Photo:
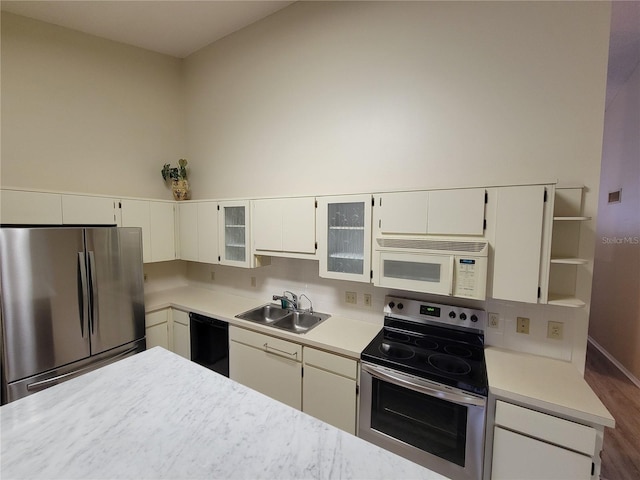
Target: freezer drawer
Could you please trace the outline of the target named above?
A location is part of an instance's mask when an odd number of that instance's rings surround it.
[[[8,403],[45,389],[107,365],[114,362],[143,351],[146,349],[145,337],[142,339],[131,343],[69,365],[57,368],[41,374],[14,382],[7,385],[7,391],[3,393],[2,404]]]

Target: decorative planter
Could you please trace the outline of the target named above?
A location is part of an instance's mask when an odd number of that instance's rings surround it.
[[[172,180],[172,190],[174,199],[178,201],[184,200],[188,200],[190,197],[190,193],[188,181],[185,179],[181,180]]]

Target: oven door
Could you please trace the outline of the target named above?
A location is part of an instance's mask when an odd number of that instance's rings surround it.
[[[479,480],[482,475],[486,398],[383,367],[363,362],[361,368],[361,398],[358,436],[450,478],[457,480]]]
[[[391,251],[381,251],[379,255],[379,274],[377,286],[450,296],[453,294],[454,263],[454,255],[438,255]]]

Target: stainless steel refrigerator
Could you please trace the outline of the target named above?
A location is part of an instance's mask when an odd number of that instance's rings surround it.
[[[4,227],[0,230],[0,289],[2,340],[2,404],[13,401],[145,349],[145,333],[141,230],[137,228],[100,227],[90,228],[36,228]]]

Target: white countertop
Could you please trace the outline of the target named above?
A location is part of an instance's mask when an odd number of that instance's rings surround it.
[[[235,479],[346,478],[384,479],[395,478],[440,479],[444,477],[278,402],[163,349],[157,347],[4,406],[0,410],[2,429],[1,457],[3,478],[110,478],[231,478]]]
[[[517,402],[593,425],[614,426],[614,419],[586,382],[580,372],[569,362],[487,346],[485,353],[490,392],[500,398]],[[232,324],[296,342],[300,344],[315,347],[356,359],[360,359],[360,353],[380,330],[382,326],[338,316],[333,316],[305,334],[295,334],[234,317],[238,314],[268,302],[228,294],[222,292],[188,286],[145,295],[145,307],[147,312],[169,307],[200,313],[224,320]]]
[[[485,353],[490,392],[497,397],[522,403],[538,409],[545,410],[572,419],[596,426],[601,425],[614,428],[615,420],[584,379],[581,373],[569,362],[487,346]]]
[[[306,333],[302,334],[293,333],[245,320],[237,319],[235,315],[270,302],[268,299],[261,301],[212,290],[188,286],[153,293],[145,295],[145,310],[149,312],[160,309],[170,307],[197,313],[227,321],[230,325],[235,325],[302,344],[326,350],[358,360],[362,351],[382,328],[382,324],[378,325],[339,316],[332,316]]]

